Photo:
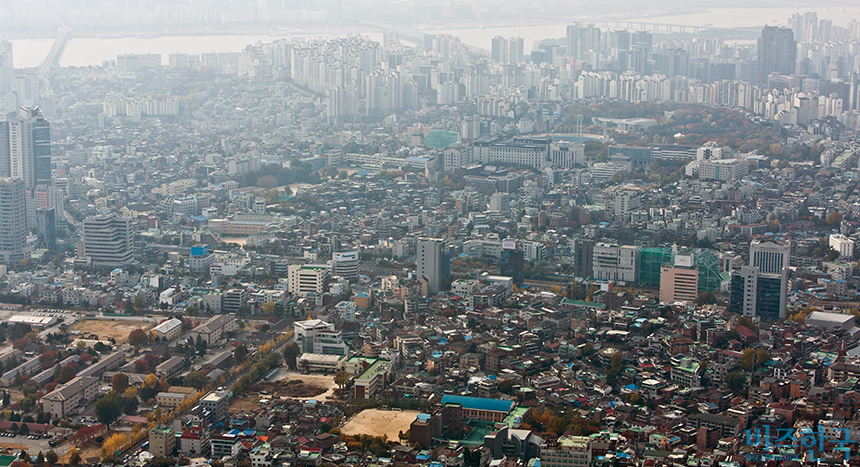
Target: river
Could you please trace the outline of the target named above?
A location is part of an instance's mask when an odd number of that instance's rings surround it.
[[[835,25],[845,27],[853,19],[860,20],[860,6],[856,7],[824,8],[803,8],[785,7],[763,8],[711,8],[693,13],[666,15],[655,14],[645,17],[618,17],[622,27],[626,27],[626,22],[639,22],[696,26],[709,26],[725,28],[741,27],[746,28],[761,27],[767,25],[787,25],[788,19],[794,13],[816,12],[819,19],[831,19]],[[523,37],[526,51],[531,50],[534,43],[544,39],[557,39],[564,38],[566,34],[566,26],[570,22],[561,22],[541,25],[515,25],[500,27],[488,27],[478,24],[469,25],[461,28],[441,29],[425,28],[422,32],[448,34],[459,37],[464,44],[488,50],[491,46],[491,39],[497,36],[510,37]]]
[[[127,37],[117,38],[72,38],[67,42],[59,59],[59,66],[101,66],[105,60],[115,60],[117,55],[132,53],[145,54],[143,53],[161,54],[162,64],[167,65],[169,61],[169,55],[173,53],[184,53],[189,54],[241,52],[246,46],[261,42],[271,42],[275,40],[301,37],[309,39],[316,38],[329,38],[346,36],[350,32],[338,33],[299,33],[280,35],[255,34],[223,35],[166,36],[150,38]],[[16,68],[39,66],[47,55],[53,43],[53,39],[13,39],[13,63]],[[382,34],[362,32],[375,41],[382,41]]]
[[[256,34],[172,36],[148,38],[133,37],[115,38],[73,38],[68,41],[59,60],[60,66],[100,66],[105,60],[114,60],[117,55],[128,53],[153,53],[162,55],[162,64],[167,64],[171,53],[196,54],[214,52],[239,52],[249,45],[259,42],[270,42],[277,39],[295,37],[316,38],[329,38],[347,35],[347,31],[336,33],[329,32],[322,33],[290,33],[279,35]],[[837,25],[845,27],[851,20],[860,20],[860,5],[848,7],[819,7],[801,8],[781,6],[769,8],[710,8],[682,14],[664,13],[657,11],[646,17],[616,17],[621,22],[640,22],[700,26],[757,28],[766,25],[784,25],[793,13],[811,11],[817,12],[819,19],[830,19]],[[458,36],[464,44],[488,50],[493,36],[523,37],[526,50],[531,50],[534,43],[544,39],[557,39],[565,37],[567,20],[546,24],[531,24],[488,27],[479,23],[462,25],[456,28],[441,29],[428,26],[415,28],[426,33],[442,33]],[[33,67],[41,64],[51,47],[53,39],[14,39],[13,44],[13,58],[15,68]],[[382,33],[363,33],[375,40],[382,42]]]

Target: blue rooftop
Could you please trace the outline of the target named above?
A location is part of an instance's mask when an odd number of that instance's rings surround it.
[[[504,412],[506,413],[510,411],[514,405],[513,401],[507,400],[493,399],[473,397],[453,395],[444,395],[441,401],[442,404],[449,403],[461,404],[465,409]]]

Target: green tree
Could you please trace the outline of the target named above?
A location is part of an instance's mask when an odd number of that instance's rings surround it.
[[[72,465],[79,465],[81,462],[81,457],[78,451],[74,448],[74,447],[70,449],[71,452],[69,458],[69,464]]]
[[[296,358],[300,355],[301,351],[298,343],[294,342],[285,348],[283,354],[285,362],[290,369],[295,370],[297,365]]]
[[[124,405],[121,396],[113,390],[99,399],[98,400],[95,405],[95,415],[99,422],[104,424],[108,427],[123,413]]]
[[[58,456],[55,451],[51,450],[49,450],[45,455],[45,459],[48,463],[55,464],[58,462]]]
[[[740,366],[744,369],[748,371],[752,370],[755,364],[755,360],[756,354],[755,350],[751,348],[745,348],[743,351],[740,363]]]
[[[149,341],[149,336],[143,329],[139,328],[130,332],[128,338],[129,344],[135,346],[139,346],[144,344]]]
[[[351,375],[345,370],[341,370],[334,376],[334,381],[341,390],[341,391],[345,388],[351,377]]]
[[[125,414],[130,415],[136,413],[138,408],[139,402],[137,396],[133,397],[122,397],[123,411]]]
[[[244,344],[240,344],[234,348],[233,357],[235,363],[240,364],[246,360],[247,356],[247,349]]]
[[[837,212],[832,212],[827,215],[826,220],[827,224],[831,226],[835,226],[840,224],[842,221],[843,217],[841,213]]]
[[[504,394],[512,395],[513,389],[516,384],[515,380],[512,378],[508,378],[498,383],[498,391]]]
[[[69,381],[75,377],[76,371],[75,367],[71,364],[67,364],[60,369],[58,379],[61,384]]]
[[[767,362],[770,358],[770,356],[766,349],[762,348],[758,348],[755,353],[756,361],[760,367],[760,365],[762,365]]]
[[[129,386],[129,381],[128,376],[124,373],[119,372],[114,374],[111,380],[112,385],[112,389],[118,393],[123,393]]]
[[[727,388],[734,393],[738,393],[742,392],[746,385],[746,378],[742,372],[734,372],[727,374],[725,380]]]

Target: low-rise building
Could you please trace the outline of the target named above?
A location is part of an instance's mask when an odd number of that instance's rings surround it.
[[[228,402],[229,392],[224,390],[220,391],[212,391],[199,400],[201,406],[208,414],[210,420],[214,422],[220,421],[227,417],[228,411]]]
[[[217,343],[226,338],[226,334],[236,330],[236,321],[233,316],[223,315],[218,315],[209,319],[203,323],[189,331],[189,338],[196,342],[200,340],[206,342],[207,346],[213,346],[213,343]]]
[[[152,329],[152,332],[156,339],[163,341],[168,342],[180,335],[181,329],[182,321],[176,318],[172,318],[159,324]]]
[[[172,456],[176,445],[176,438],[174,428],[168,425],[162,425],[157,427],[152,428],[149,433],[149,451],[156,457],[165,457]]]
[[[99,378],[84,376],[80,376],[73,379],[42,397],[43,411],[54,417],[61,419],[65,418],[81,409],[98,394],[99,386]]]

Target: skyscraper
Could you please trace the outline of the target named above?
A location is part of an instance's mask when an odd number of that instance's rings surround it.
[[[426,277],[429,282],[428,290],[431,295],[438,293],[443,279],[444,243],[442,239],[428,238],[420,238],[417,243],[416,266],[418,278]]]
[[[758,41],[758,54],[757,77],[758,84],[766,85],[770,74],[775,73],[789,75],[795,72],[797,53],[797,46],[792,29],[772,26],[765,26]]]
[[[133,226],[131,218],[118,216],[114,213],[104,215],[97,215],[86,218],[83,222],[83,256],[90,257],[94,267],[114,268],[123,266],[133,262]]]
[[[48,208],[46,207],[37,209],[37,220],[39,241],[41,246],[51,251],[56,251],[56,229],[55,208]]]
[[[567,26],[566,33],[566,39],[567,55],[574,58],[583,59],[588,52],[597,51],[600,47],[600,37],[601,31],[592,24],[585,26],[577,22],[575,22]]]
[[[24,258],[26,249],[26,203],[24,182],[19,179],[13,179],[8,178],[0,178],[0,259],[7,262],[17,261]]]
[[[7,115],[5,120],[0,123],[0,177],[8,177],[22,179],[27,189],[32,189],[38,186],[51,186],[51,151],[50,124],[44,117],[38,107],[22,107],[19,114],[11,113]]]
[[[509,40],[509,47],[508,62],[516,64],[522,62],[524,58],[524,39],[521,37],[511,37]]]
[[[508,61],[508,57],[509,49],[508,40],[500,36],[495,36],[491,41],[491,60],[501,63],[505,63]]]
[[[749,317],[753,317],[774,322],[786,316],[787,290],[787,267],[778,274],[766,274],[761,272],[757,266],[745,266],[732,272],[730,288],[731,295],[729,311]]]
[[[10,91],[13,74],[13,62],[12,43],[9,41],[0,41],[0,94],[4,94]]]

